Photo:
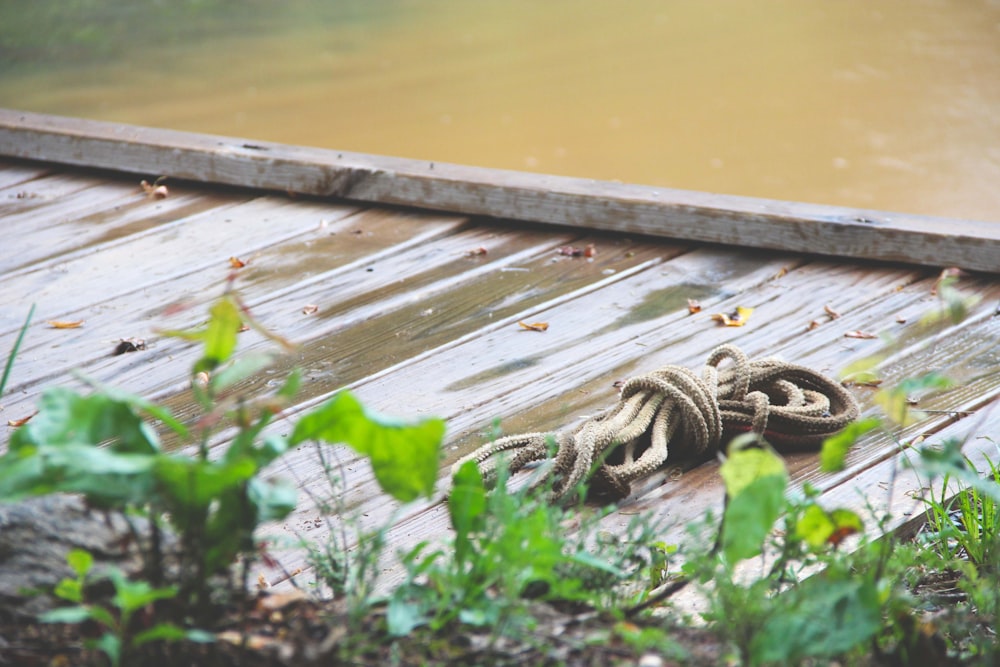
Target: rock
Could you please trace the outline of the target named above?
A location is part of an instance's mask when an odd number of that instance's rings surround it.
[[[112,564],[130,575],[141,572],[142,563],[125,519],[116,512],[107,513],[87,507],[81,497],[66,495],[50,495],[7,504],[0,502],[0,623],[26,621],[62,603],[51,595],[52,589],[61,579],[75,575],[65,562],[68,552],[76,547],[93,554],[95,576]]]

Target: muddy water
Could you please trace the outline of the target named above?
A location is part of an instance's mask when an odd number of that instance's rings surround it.
[[[64,12],[65,19],[92,30],[76,49],[63,48],[77,34],[43,48],[0,51],[0,106],[357,151],[749,195],[1000,221],[1000,3],[995,0],[712,0],[636,0],[618,4],[604,0],[356,1],[292,0],[278,13],[268,2],[230,3],[233,14],[193,15],[142,17],[126,11],[133,4],[112,0],[100,4],[120,10],[90,27],[87,13]],[[201,3],[226,10],[226,1]],[[67,27],[50,23],[50,35]],[[100,25],[117,26],[102,36]]]

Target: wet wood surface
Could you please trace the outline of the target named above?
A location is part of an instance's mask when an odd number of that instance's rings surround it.
[[[239,388],[249,393],[269,391],[272,379],[297,364],[306,377],[293,415],[347,385],[379,412],[406,417],[437,415],[448,421],[440,488],[444,492],[449,464],[486,440],[496,419],[505,433],[568,428],[617,400],[615,381],[671,363],[698,369],[710,351],[722,342],[736,343],[752,357],[775,356],[835,375],[854,361],[881,354],[880,370],[887,384],[934,369],[954,379],[954,388],[916,398],[928,416],[911,427],[866,435],[839,474],[821,474],[816,453],[789,454],[787,462],[795,485],[809,482],[821,490],[824,504],[862,508],[867,503],[893,512],[892,526],[903,525],[920,509],[914,497],[926,483],[903,466],[911,441],[968,437],[964,451],[977,462],[993,455],[1000,432],[1000,278],[986,273],[966,273],[958,286],[980,300],[963,322],[929,327],[920,320],[941,308],[935,292],[939,269],[871,263],[845,263],[809,255],[674,242],[643,236],[440,213],[168,180],[169,196],[153,199],[138,184],[149,173],[129,174],[14,160],[0,161],[0,218],[4,235],[0,260],[0,351],[9,351],[32,302],[38,308],[2,403],[4,422],[28,416],[44,388],[56,385],[82,386],[73,371],[170,405],[182,419],[194,420],[187,374],[199,351],[190,344],[158,336],[156,331],[197,325],[231,273],[230,256],[247,262],[235,283],[259,321],[300,344],[297,352]],[[685,525],[723,502],[717,462],[679,462],[637,485],[631,497],[603,521],[609,531],[620,532],[635,513],[646,510],[662,521],[664,542],[681,541]],[[388,553],[447,535],[448,519],[440,498],[399,508],[377,492],[369,467],[347,449],[335,448],[348,502],[366,529],[392,522]],[[284,523],[267,528],[269,536],[322,543],[333,520],[310,500],[329,496],[328,480],[311,446],[287,455],[270,473],[292,477],[302,490],[302,505]],[[721,327],[709,317],[741,306],[755,308],[745,327]],[[275,551],[285,570],[308,569],[302,548]],[[146,339],[146,350],[111,357],[116,342],[131,337]],[[241,335],[241,352],[269,349],[269,341],[252,331]],[[871,388],[854,390],[867,414],[877,413]],[[84,320],[79,329],[50,329],[46,320]],[[560,247],[595,248],[593,258],[566,256]],[[520,320],[550,324],[546,332],[524,331]],[[385,583],[402,575],[391,559],[386,561]],[[850,330],[876,334],[871,340],[845,337]],[[703,312],[689,314],[687,299],[699,299]],[[284,577],[276,570],[267,574],[277,584]]]
[[[940,218],[671,189],[378,156],[141,127],[0,109],[0,155],[91,167],[102,167],[207,182],[406,206],[623,233],[652,235],[674,239],[839,256],[905,262],[936,267],[951,266],[1000,273],[1000,225],[990,222]]]

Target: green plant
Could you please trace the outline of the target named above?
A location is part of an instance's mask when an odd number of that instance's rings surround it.
[[[946,473],[942,478],[940,491],[935,493],[934,488],[930,487],[930,496],[924,499],[930,531],[926,534],[945,559],[965,558],[978,568],[986,567],[996,568],[1000,563],[1000,501],[981,485],[970,486],[960,489],[949,501],[947,498],[954,474],[968,468],[964,467],[952,473]],[[1000,486],[1000,470],[992,461],[986,460],[990,470],[988,481]]]
[[[35,310],[35,304],[32,304],[24,323],[21,328],[11,351],[8,356],[4,366],[3,374],[0,377],[0,396],[2,396],[10,376],[14,362],[29,326]]]
[[[432,492],[436,476],[438,451],[444,428],[441,420],[429,419],[412,424],[370,415],[349,392],[341,392],[299,418],[287,438],[266,429],[291,401],[299,386],[300,374],[294,370],[273,394],[250,398],[237,391],[239,385],[275,362],[274,354],[252,354],[234,358],[238,333],[245,321],[288,350],[291,345],[261,328],[231,289],[212,306],[207,323],[199,329],[165,333],[202,344],[202,354],[191,370],[193,398],[202,411],[191,427],[178,421],[167,408],[121,391],[88,382],[95,391],[85,396],[66,388],[49,389],[42,397],[37,416],[11,435],[8,452],[0,458],[0,500],[59,492],[81,493],[93,507],[149,519],[148,535],[134,527],[145,565],[145,572],[153,588],[174,584],[181,616],[202,623],[212,619],[218,575],[227,574],[240,555],[247,564],[255,555],[254,532],[261,522],[284,518],[295,507],[296,491],[287,481],[263,478],[261,471],[288,450],[306,440],[347,444],[369,459],[383,488],[404,501]],[[235,425],[235,433],[219,456],[210,456],[210,443],[221,429]],[[182,443],[177,451],[164,451],[155,426],[169,430]],[[164,544],[164,530],[176,533],[178,544],[171,552],[177,567],[168,567]],[[235,589],[239,596],[247,590],[247,568],[245,564],[242,585]]]
[[[136,614],[158,601],[172,598],[178,593],[175,587],[154,588],[146,581],[129,581],[120,570],[112,568],[106,573],[115,590],[110,607],[86,601],[85,593],[93,563],[92,554],[75,548],[68,553],[67,561],[77,577],[63,579],[54,590],[55,595],[73,605],[52,610],[42,615],[40,620],[47,623],[82,623],[89,620],[95,622],[104,632],[99,638],[85,641],[88,647],[98,649],[106,655],[113,667],[123,664],[130,664],[131,653],[140,646],[155,641],[172,641],[184,639],[201,642],[213,640],[212,635],[198,630],[185,630],[172,623],[160,622],[138,631],[132,625]]]
[[[499,632],[530,620],[530,614],[523,614],[527,600],[536,598],[592,603],[626,575],[627,561],[634,560],[635,550],[618,547],[615,555],[611,543],[587,542],[594,525],[585,520],[574,538],[567,537],[566,523],[578,516],[574,511],[546,501],[545,489],[510,491],[502,469],[495,488],[488,493],[477,465],[468,461],[454,475],[448,507],[454,534],[450,550],[436,550],[426,554],[429,544],[422,543],[401,557],[409,578],[389,597],[387,613],[388,631],[399,637],[424,624],[436,631],[455,621],[468,625],[493,627]]]

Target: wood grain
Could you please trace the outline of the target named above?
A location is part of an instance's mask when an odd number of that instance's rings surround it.
[[[937,218],[696,192],[358,154],[53,116],[0,109],[0,155],[51,162],[114,169],[186,179],[414,207],[721,244],[808,253],[1000,272],[1000,225],[995,223]]]

